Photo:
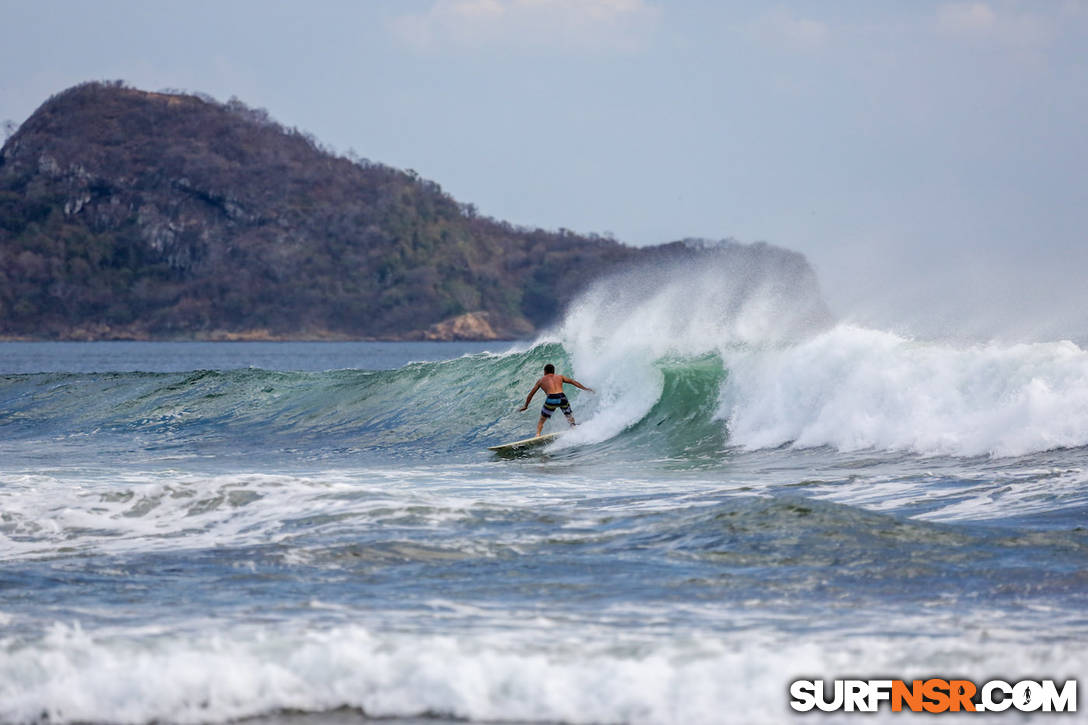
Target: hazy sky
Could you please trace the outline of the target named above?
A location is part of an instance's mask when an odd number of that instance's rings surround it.
[[[120,79],[144,89],[181,88],[266,108],[281,123],[312,132],[323,144],[422,174],[486,214],[520,224],[605,233],[638,245],[694,236],[768,241],[809,255],[834,306],[845,316],[902,323],[973,318],[983,330],[996,309],[1008,323],[1088,333],[1088,0],[733,2],[720,0],[457,0],[286,2],[39,2],[0,0],[0,118],[21,122],[51,94],[86,79]]]

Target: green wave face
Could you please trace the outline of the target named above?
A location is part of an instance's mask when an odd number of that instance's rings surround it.
[[[0,430],[9,445],[30,446],[40,438],[117,451],[194,451],[199,455],[294,455],[306,459],[346,455],[373,458],[472,461],[486,455],[487,446],[533,434],[544,395],[538,391],[527,412],[517,411],[548,361],[571,375],[570,357],[559,343],[542,343],[526,351],[500,355],[480,354],[442,362],[414,363],[389,371],[278,372],[255,369],[174,373],[36,374],[0,377]],[[714,459],[725,446],[724,425],[713,419],[724,374],[720,358],[711,354],[694,359],[668,358],[651,366],[660,386],[646,392],[654,399],[648,411],[624,422],[617,436],[599,432],[595,420],[610,413],[608,400],[567,386],[583,442],[597,444],[556,451],[563,456],[613,457],[619,450],[628,461],[641,458]],[[566,431],[568,426],[558,413],[547,425],[548,431]]]

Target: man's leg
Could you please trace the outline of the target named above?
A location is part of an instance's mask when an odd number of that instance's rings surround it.
[[[544,424],[548,417],[541,415],[538,422],[536,434],[538,438],[541,434],[542,430]]]
[[[573,415],[572,409],[564,394],[562,401],[561,409],[571,427],[576,425]]]

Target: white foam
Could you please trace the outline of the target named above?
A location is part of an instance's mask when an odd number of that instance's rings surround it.
[[[358,535],[382,531],[387,538],[394,530],[406,541],[416,541],[420,530],[462,532],[440,544],[464,554],[494,555],[489,546],[514,546],[537,541],[530,532],[510,532],[491,542],[478,540],[470,531],[481,511],[492,509],[499,512],[555,506],[566,508],[595,484],[570,476],[541,487],[533,475],[488,463],[473,465],[438,465],[391,469],[378,468],[317,471],[304,475],[241,473],[206,474],[172,470],[121,473],[59,472],[32,475],[0,472],[0,560],[50,558],[62,551],[90,555],[113,555],[285,544],[279,548],[293,564],[306,561],[308,542],[349,532]],[[640,490],[649,490],[653,484],[639,482]]]
[[[960,638],[795,636],[758,631],[694,632],[659,641],[636,632],[574,627],[549,622],[547,626],[438,635],[383,632],[352,625],[320,630],[288,625],[276,628],[248,626],[167,633],[86,632],[77,625],[55,625],[38,642],[0,642],[0,721],[33,723],[46,714],[50,722],[219,722],[286,709],[319,712],[346,706],[360,708],[373,717],[408,717],[430,712],[479,721],[507,721],[671,723],[780,722],[788,718],[787,684],[797,677],[953,675],[973,677],[1064,676],[1088,666],[1083,649],[1070,644],[1012,642],[985,620],[966,624]],[[868,720],[897,721],[904,715],[886,710]]]
[[[720,411],[734,442],[754,449],[789,444],[801,447],[828,445],[846,451],[866,449],[905,450],[926,454],[1015,456],[1041,450],[1088,445],[1088,353],[1070,342],[958,347],[933,343],[919,343],[888,333],[841,325],[805,341],[788,346],[729,351],[725,359],[730,373],[723,387]]]
[[[172,470],[93,475],[0,474],[0,509],[6,514],[0,526],[0,557],[10,559],[54,556],[60,547],[90,554],[167,551],[286,542],[299,535],[313,536],[348,526],[378,526],[410,513],[433,527],[463,514],[479,497],[472,491],[458,491],[465,481],[480,481],[478,472],[460,472],[446,465],[440,469],[340,471],[318,472],[308,475],[240,473],[204,474]],[[320,515],[324,521],[309,521],[301,531],[292,522],[309,515]]]

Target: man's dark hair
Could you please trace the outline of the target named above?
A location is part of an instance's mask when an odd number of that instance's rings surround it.
[[[545,365],[544,369],[544,373],[547,374],[554,374],[555,370],[555,369],[554,365],[549,363]]]

